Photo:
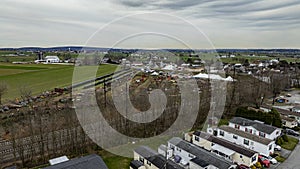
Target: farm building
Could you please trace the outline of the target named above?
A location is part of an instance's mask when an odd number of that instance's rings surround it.
[[[60,62],[60,58],[59,60],[58,56],[47,56],[45,57],[46,63],[59,63]]]

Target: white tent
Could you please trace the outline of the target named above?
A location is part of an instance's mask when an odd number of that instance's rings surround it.
[[[154,72],[150,75],[153,76],[158,76],[160,74],[156,72]]]
[[[224,78],[219,75],[213,74],[206,74],[200,73],[192,77],[196,78],[211,79],[218,80],[229,81],[233,81],[233,78],[229,76],[230,77]]]
[[[170,71],[175,70],[176,70],[176,67],[172,65],[167,65],[163,68],[161,69],[166,70],[172,70]]]

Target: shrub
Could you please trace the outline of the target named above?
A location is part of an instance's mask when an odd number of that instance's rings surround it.
[[[297,126],[292,129],[295,131],[299,131],[300,129],[300,127]]]
[[[282,137],[278,137],[280,138],[277,138],[276,143],[278,145],[282,145],[284,142]]]
[[[261,167],[262,169],[262,166],[260,162],[257,162],[255,165],[255,167],[260,169]]]
[[[283,141],[284,139],[284,142],[288,142],[289,140],[286,134],[282,135],[282,137]]]

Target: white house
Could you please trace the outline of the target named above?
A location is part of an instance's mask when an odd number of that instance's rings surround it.
[[[59,63],[60,62],[60,58],[59,60],[58,56],[47,56],[45,57],[46,63]]]
[[[193,144],[181,139],[182,138],[175,137],[168,141],[168,155],[169,159],[176,158],[180,158],[185,161],[190,163],[189,164],[189,168],[192,169],[235,169],[236,167],[237,166],[230,161],[216,155]]]
[[[298,122],[295,118],[287,117],[288,116],[281,115],[282,125],[283,126],[289,128],[293,128],[298,126]]]
[[[273,140],[255,135],[248,133],[250,132],[245,132],[238,129],[227,126],[220,126],[219,128],[215,129],[209,128],[208,131],[210,133],[214,133],[214,130],[216,135],[216,136],[224,139],[233,143],[240,145],[264,155],[269,156],[269,155],[274,153],[274,149],[276,145],[274,140]]]
[[[296,106],[291,109],[293,111],[291,112],[300,113],[300,106]]]
[[[254,151],[240,145],[238,145],[226,140],[212,135],[204,132],[196,131],[193,133],[192,140],[191,138],[192,143],[207,150],[212,152],[229,160],[240,165],[241,164],[245,165],[249,167],[254,165],[258,160],[258,153]]]
[[[281,129],[270,125],[264,124],[263,122],[255,121],[247,119],[240,117],[233,117],[229,122],[229,126],[236,129],[255,135],[273,140],[274,140],[281,135]]]

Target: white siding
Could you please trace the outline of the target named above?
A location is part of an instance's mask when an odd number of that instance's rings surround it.
[[[265,155],[269,155],[270,153],[274,153],[275,141],[272,141],[269,145],[265,145],[261,143],[245,138],[238,135],[234,135],[238,137],[233,138],[233,136],[234,134],[218,129],[218,132],[217,137],[219,137],[227,140],[234,143],[238,144],[255,151]],[[220,135],[220,131],[222,131],[224,132],[224,136],[222,136]],[[249,143],[248,145],[244,143],[246,139]],[[269,151],[269,146],[272,146],[270,150]],[[238,139],[235,139],[236,138]]]
[[[229,126],[233,128],[236,128],[242,131],[247,132],[251,134],[263,137],[264,136],[264,137],[269,139],[274,140],[279,136],[280,136],[281,132],[281,129],[276,129],[273,133],[269,134],[262,132],[261,132],[257,130],[251,126],[247,126],[237,125],[233,123],[229,122]],[[259,133],[263,133],[264,135],[263,135]]]

